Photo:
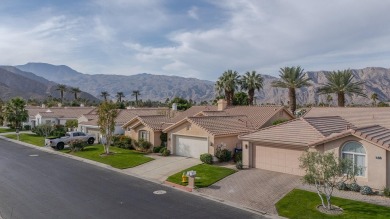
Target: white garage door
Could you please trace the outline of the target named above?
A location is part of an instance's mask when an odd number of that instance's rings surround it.
[[[175,154],[181,156],[191,157],[196,158],[200,158],[200,155],[204,153],[208,153],[208,143],[207,138],[203,138],[184,136],[176,136],[175,146]]]
[[[256,145],[258,146],[254,146],[253,156],[253,161],[255,168],[263,169],[268,170],[279,172],[292,174],[297,175],[302,175],[305,173],[299,167],[299,158],[304,151],[278,148]]]

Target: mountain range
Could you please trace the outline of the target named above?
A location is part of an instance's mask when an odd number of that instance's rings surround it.
[[[101,99],[100,95],[102,91],[106,91],[110,94],[110,98],[115,99],[116,92],[123,92],[128,100],[134,100],[135,98],[131,96],[133,90],[139,90],[141,94],[140,99],[147,100],[147,99],[165,101],[167,97],[171,99],[176,96],[199,102],[205,100],[211,100],[215,98],[214,83],[216,82],[211,81],[180,77],[176,76],[156,75],[144,73],[129,76],[121,75],[95,74],[96,75],[83,74],[64,65],[54,65],[43,63],[26,63],[28,64],[15,66],[18,69],[24,72],[25,77],[32,77],[36,79],[34,83],[45,81],[44,84],[57,83],[79,88],[84,91],[91,94],[96,97]],[[353,69],[352,71],[356,80],[365,80],[364,89],[368,96],[375,92],[378,96],[380,101],[388,101],[390,96],[390,69],[378,67],[370,67],[362,69]],[[297,89],[297,103],[304,104],[326,102],[326,95],[316,95],[315,91],[322,84],[326,83],[326,75],[330,71],[309,71],[307,74],[313,85],[305,88]],[[288,98],[288,89],[273,88],[270,83],[278,78],[267,75],[262,75],[264,79],[264,85],[262,89],[256,93],[256,100],[257,104],[263,103],[278,104],[287,104]],[[368,98],[351,96],[353,97],[347,97],[347,102],[357,104],[370,104],[371,100]],[[335,95],[333,97],[333,104],[337,104],[337,99]],[[3,92],[1,85],[2,81],[0,84],[0,91]],[[31,87],[36,86],[31,83]],[[53,91],[50,90],[45,93]]]
[[[55,98],[60,98],[60,92],[56,90],[57,88],[57,83],[48,80],[35,74],[28,72],[23,71],[13,66],[0,66],[0,74],[1,78],[0,85],[0,98],[3,100],[7,100],[13,97],[19,96],[25,99],[45,99],[50,95]],[[98,99],[92,95],[86,92],[82,92],[78,94],[78,97],[92,101],[98,101]],[[65,93],[64,98],[69,100],[73,100],[75,94],[69,93]]]

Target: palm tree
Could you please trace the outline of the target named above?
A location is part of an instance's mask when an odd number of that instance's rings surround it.
[[[122,98],[126,97],[125,96],[123,92],[117,92],[116,96],[118,101],[118,102],[122,102]]]
[[[376,106],[376,102],[378,99],[378,95],[375,93],[374,92],[371,96],[371,98],[373,101],[373,105]]]
[[[333,102],[333,98],[332,97],[329,93],[326,98],[327,104],[328,102],[329,108],[331,105],[332,100]]]
[[[310,78],[305,78],[306,75],[303,73],[304,69],[303,69],[299,66],[295,66],[291,67],[285,67],[280,69],[279,74],[281,80],[275,81],[272,82],[272,86],[275,87],[284,88],[288,88],[289,92],[289,102],[290,110],[294,113],[295,113],[296,107],[296,89],[299,88],[312,85],[311,84],[310,82],[309,84]]]
[[[215,88],[221,96],[224,91],[224,95],[227,102],[228,107],[229,106],[233,104],[234,94],[235,90],[237,90],[240,79],[240,77],[237,71],[227,70],[219,78],[215,85]]]
[[[77,87],[72,87],[70,90],[70,92],[74,94],[74,99],[77,100],[78,98],[78,93],[81,93],[81,90]]]
[[[139,90],[133,90],[132,92],[132,96],[135,96],[136,100],[136,106],[138,106],[138,96],[140,96],[141,95]]]
[[[63,99],[64,93],[65,91],[66,93],[67,89],[66,85],[62,84],[58,84],[56,90],[60,91],[61,101],[61,103],[63,103]]]
[[[107,102],[107,97],[111,95],[106,91],[102,91],[100,96],[103,97],[106,102]]]
[[[247,90],[248,92],[249,105],[253,105],[254,95],[255,90],[259,90],[258,91],[263,88],[263,79],[261,75],[256,73],[256,71],[249,72],[249,71],[245,73],[245,75],[241,78],[240,82],[242,91],[243,90]]]
[[[14,127],[16,128],[20,128],[22,122],[27,121],[28,117],[28,112],[25,108],[26,102],[25,100],[19,97],[17,97],[8,101],[4,107],[3,116],[6,121],[11,122]]]
[[[367,97],[367,95],[363,93],[363,90],[361,86],[366,82],[363,81],[353,82],[354,77],[351,70],[347,69],[349,70],[338,71],[334,71],[326,76],[328,82],[317,90],[318,94],[329,94],[333,93],[337,94],[338,102],[338,106],[340,107],[344,107],[345,105],[345,96],[346,94],[350,96],[355,95],[366,97]]]

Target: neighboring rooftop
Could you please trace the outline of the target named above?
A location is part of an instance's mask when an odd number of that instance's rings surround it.
[[[314,117],[335,116],[339,116],[346,120],[352,124],[357,127],[369,126],[374,125],[379,125],[384,127],[390,129],[390,108],[386,107],[314,107],[308,110],[304,117]]]

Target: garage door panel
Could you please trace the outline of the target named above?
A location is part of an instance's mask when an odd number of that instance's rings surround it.
[[[303,175],[303,171],[299,167],[299,158],[303,151],[292,150],[281,148],[270,147],[258,145],[253,147],[254,163],[254,167],[257,168],[286,173],[297,175]]]
[[[187,136],[176,136],[175,147],[175,153],[176,155],[189,157],[200,158],[200,155],[204,153],[208,153],[208,143],[207,138],[202,138]]]

